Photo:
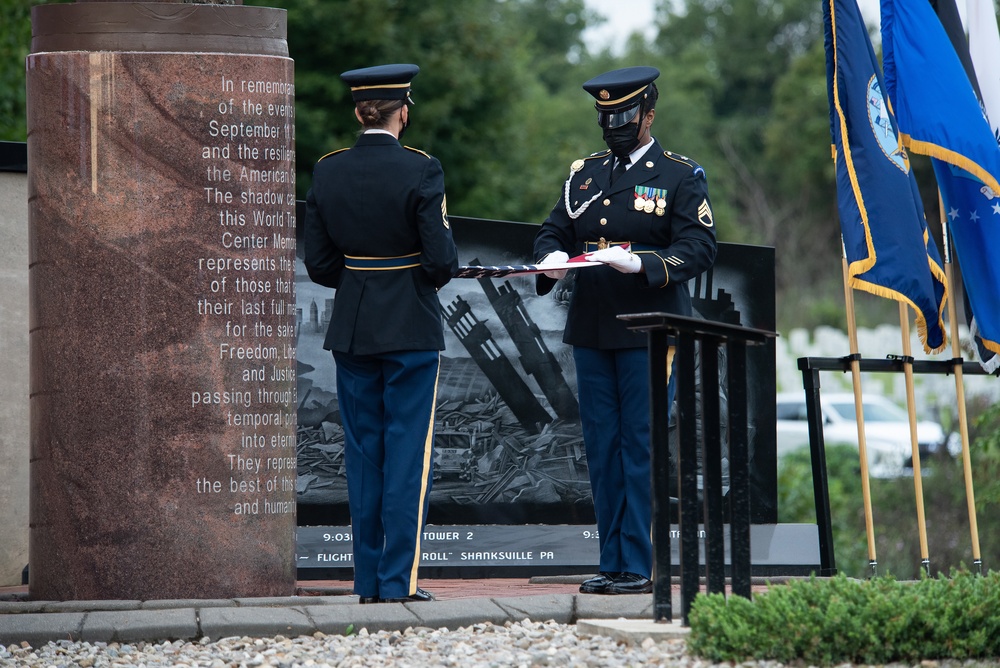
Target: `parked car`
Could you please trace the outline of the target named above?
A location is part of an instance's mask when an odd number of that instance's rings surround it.
[[[862,395],[866,446],[871,476],[898,476],[913,465],[908,412],[882,395],[866,393]],[[858,447],[858,437],[854,393],[821,393],[820,397],[825,445],[848,444]],[[809,446],[808,426],[804,393],[782,393],[777,396],[777,453],[779,458],[785,453]],[[934,421],[917,420],[917,439],[922,465],[930,456],[948,452],[946,435],[941,425]]]

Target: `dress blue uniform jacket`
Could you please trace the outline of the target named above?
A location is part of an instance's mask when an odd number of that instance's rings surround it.
[[[447,217],[442,168],[438,159],[414,149],[403,147],[394,136],[382,133],[361,134],[354,147],[331,153],[315,165],[312,188],[308,194],[304,242],[306,267],[313,282],[338,290],[324,348],[335,352],[369,355],[393,351],[444,349],[441,308],[436,290],[447,283],[458,267],[457,253]],[[395,258],[395,263],[407,268],[353,270],[345,267],[345,255],[349,265],[352,258]]]
[[[692,308],[687,281],[713,266],[717,250],[716,233],[704,169],[685,157],[662,149],[656,141],[612,186],[610,179],[615,157],[607,150],[574,162],[562,196],[535,237],[534,254],[537,262],[552,252],[561,250],[572,256],[597,249],[598,242],[617,243],[629,242],[642,261],[644,274],[622,274],[610,266],[578,269],[563,341],[570,345],[601,349],[620,349],[647,346],[646,334],[631,331],[616,316],[627,313],[662,312],[691,316]],[[547,294],[556,282],[539,273],[536,287],[539,294]],[[653,211],[638,211],[635,207],[637,196],[654,200]],[[662,197],[665,202],[662,216],[655,213],[655,202]]]

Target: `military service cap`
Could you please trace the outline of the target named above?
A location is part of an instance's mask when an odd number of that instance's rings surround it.
[[[652,83],[659,75],[659,69],[647,66],[635,66],[610,71],[593,78],[583,84],[583,88],[597,100],[595,107],[599,112],[599,124],[605,128],[615,128],[633,120],[641,105],[652,93]]]
[[[347,71],[341,74],[341,79],[351,87],[352,98],[356,102],[368,100],[406,100],[408,104],[414,104],[409,97],[411,80],[419,73],[419,66],[412,64],[389,64]]]

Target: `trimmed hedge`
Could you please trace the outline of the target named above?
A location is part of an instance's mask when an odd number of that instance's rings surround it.
[[[938,659],[978,659],[1000,657],[1000,572],[979,576],[964,571],[952,573],[951,577],[925,578],[916,582],[899,582],[891,577],[877,577],[870,580],[855,580],[842,576],[792,581],[755,595],[753,601],[735,596],[725,598],[722,594],[698,595],[689,614],[690,633],[688,648],[693,654],[714,661],[772,660],[784,662],[803,661],[814,666],[845,663],[880,664]]]

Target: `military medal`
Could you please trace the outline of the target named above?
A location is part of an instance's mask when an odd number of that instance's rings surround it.
[[[655,213],[659,216],[665,215],[666,199],[667,191],[664,189],[636,186],[634,195],[635,199],[634,206],[635,210],[647,213]]]
[[[641,186],[636,186],[634,192],[635,201],[634,202],[634,206],[635,210],[641,212],[645,210],[645,207],[648,201],[648,189]]]

